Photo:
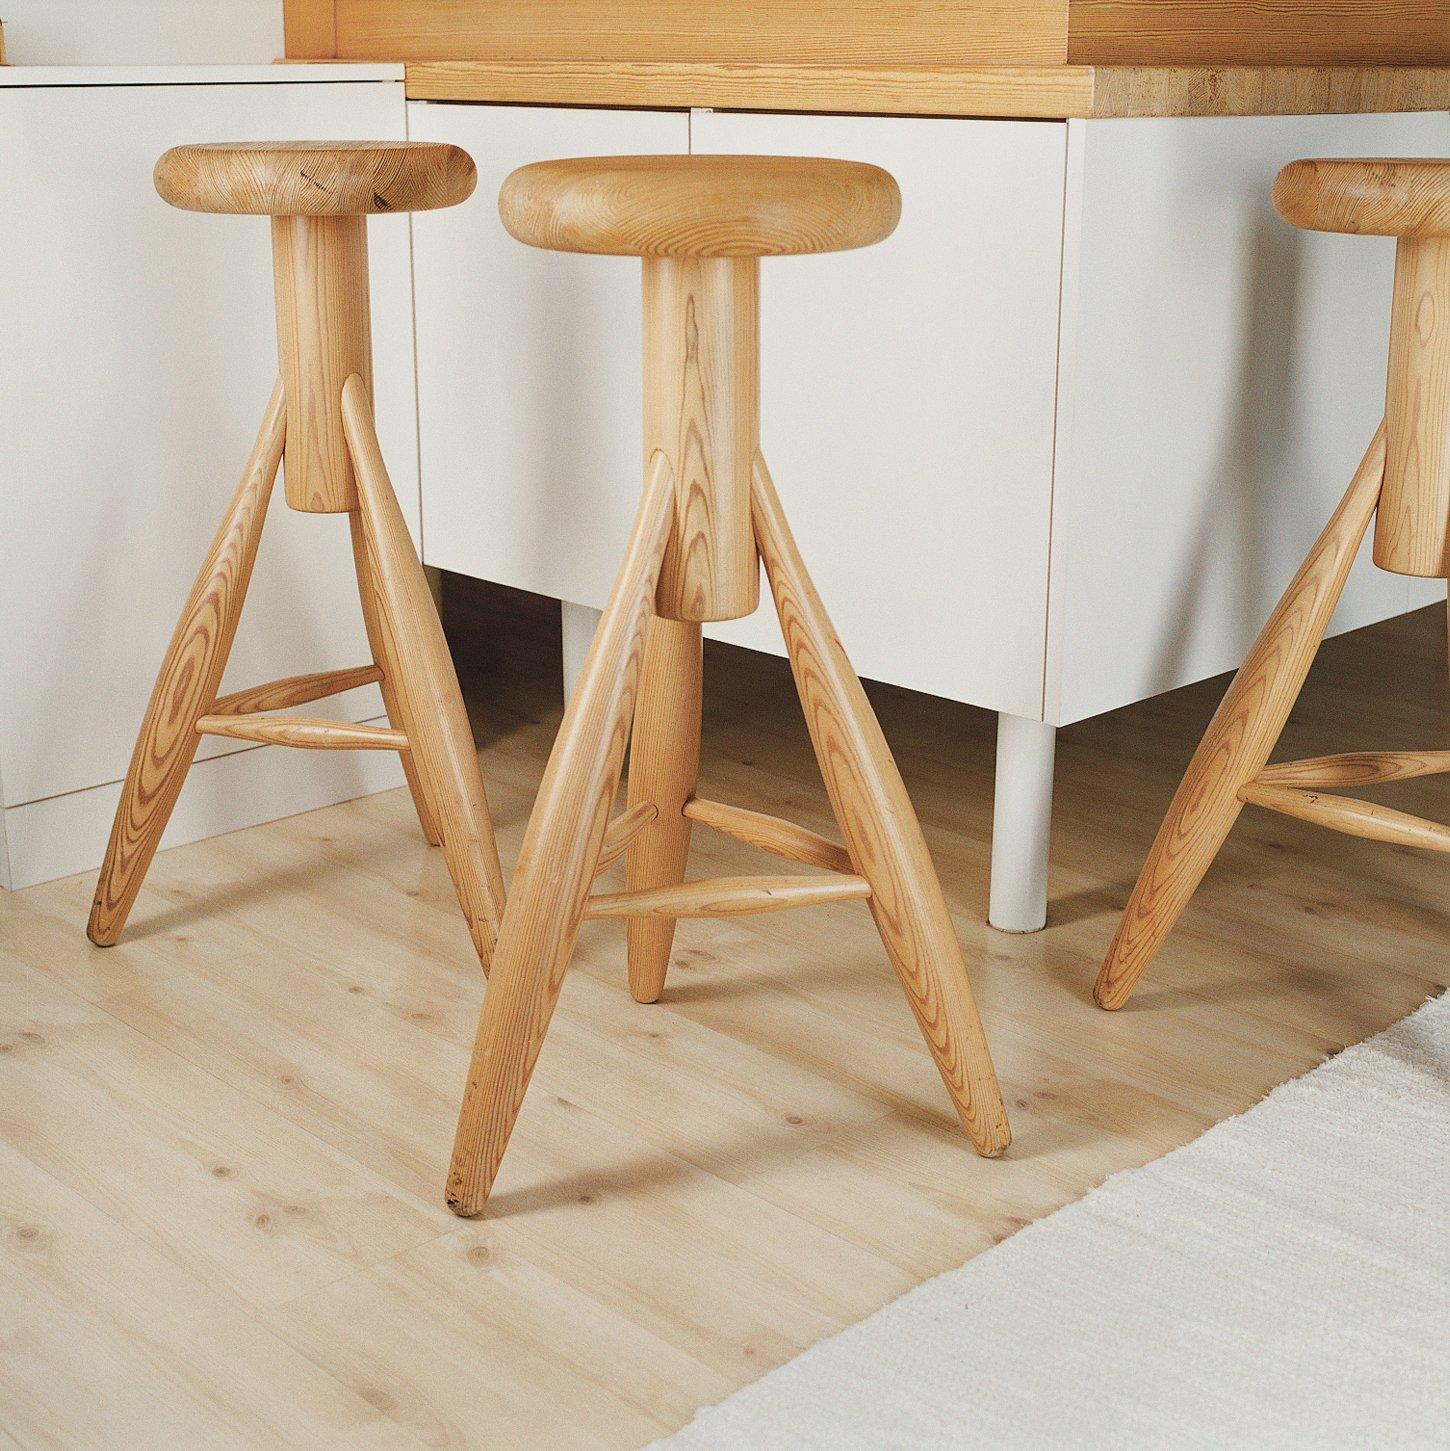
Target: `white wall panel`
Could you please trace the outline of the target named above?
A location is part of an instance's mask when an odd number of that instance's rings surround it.
[[[270,63],[283,53],[282,0],[5,0],[4,13],[8,58],[12,65],[93,65]]]
[[[410,129],[414,139],[451,141],[468,149],[479,169],[474,198],[458,208],[419,214],[414,221],[422,475],[426,481],[423,531],[425,560],[433,565],[588,606],[602,606],[619,563],[642,484],[642,419],[640,263],[632,259],[561,254],[527,248],[505,233],[496,211],[499,186],[510,171],[528,162],[572,155],[687,151],[689,122],[683,114],[409,103]]]

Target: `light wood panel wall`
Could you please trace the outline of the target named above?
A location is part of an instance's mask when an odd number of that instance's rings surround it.
[[[1283,64],[1288,65],[1435,64],[1450,61],[1450,9],[1443,0],[1261,0],[1070,0],[1069,60],[1075,63],[1113,65]]]
[[[1004,63],[1037,64],[1170,65],[1261,64],[1295,65],[1450,64],[1450,23],[1445,0],[829,0],[446,0],[284,0],[287,54],[293,58],[653,61],[832,62],[882,65]]]
[[[335,0],[283,0],[285,53],[288,58],[313,60],[333,58],[338,55]]]

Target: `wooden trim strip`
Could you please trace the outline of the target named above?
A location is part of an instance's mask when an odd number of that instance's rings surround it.
[[[1390,844],[1450,853],[1450,827],[1376,804],[1346,797],[1287,787],[1250,782],[1239,791],[1240,800],[1346,834]]]
[[[1450,66],[1098,66],[1091,117],[1104,118],[1340,114],[1433,111],[1450,109]]]
[[[871,891],[864,878],[853,876],[810,877],[764,876],[714,879],[649,890],[590,896],[586,904],[585,917],[590,919],[643,916],[683,918],[755,914],[840,901],[869,899]]]
[[[1450,66],[1291,67],[1287,66],[1100,67],[1077,65],[880,66],[713,62],[483,61],[412,61],[405,66],[407,96],[419,100],[678,109],[707,106],[720,109],[1034,119],[1359,113],[1450,110]]]
[[[684,816],[767,853],[802,864],[819,867],[843,874],[851,874],[855,868],[845,847],[811,830],[774,816],[701,798],[691,798],[684,807]]]
[[[275,712],[327,698],[383,679],[383,672],[377,664],[325,672],[294,676],[239,691],[217,699],[208,714],[214,716]]]
[[[304,717],[256,715],[206,715],[197,720],[196,733],[302,748],[332,749],[408,750],[408,739],[404,732],[392,728]]]
[[[1093,68],[1064,66],[896,67],[715,62],[431,61],[405,65],[406,92],[409,99],[483,101],[532,104],[664,108],[714,107],[722,109],[893,114],[1012,116],[1050,119],[1091,113]]]

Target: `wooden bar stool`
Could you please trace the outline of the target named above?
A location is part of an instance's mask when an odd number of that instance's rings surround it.
[[[759,258],[850,249],[881,241],[895,229],[901,199],[893,178],[873,166],[819,159],[695,156],[567,160],[524,167],[506,180],[499,205],[505,224],[518,240],[540,248],[643,258],[646,485],[623,563],[547,767],[525,838],[481,1016],[446,1191],[451,1208],[467,1216],[483,1208],[514,1124],[584,918],[627,918],[630,987],[636,1000],[653,1003],[663,990],[676,918],[742,914],[847,900],[866,900],[963,1125],[979,1153],[997,1156],[1010,1143],[1007,1121],[958,941],[914,811],[872,710],[807,574],[759,451]],[[804,713],[845,846],[783,820],[695,796],[701,712],[701,622],[744,617],[759,604],[759,557],[764,557]],[[693,822],[828,873],[686,882],[684,872]],[[627,892],[589,895],[597,873],[626,854]],[[627,744],[631,748],[627,810],[610,820]]]
[[[88,936],[100,946],[114,944],[124,926],[203,735],[310,748],[398,750],[426,839],[441,846],[481,960],[487,968],[496,938],[505,889],[466,711],[427,582],[387,474],[374,429],[366,216],[454,205],[469,197],[477,180],[472,160],[459,148],[438,143],[305,143],[188,145],[166,152],[155,168],[156,189],[169,204],[192,211],[271,216],[280,374],[245,472],[198,575],[155,685],[130,765],[90,914]],[[285,499],[294,510],[347,515],[372,661],[368,665],[276,681],[219,698],[217,693],[240,617],[276,473],[285,453]],[[383,728],[276,713],[375,681],[380,686],[391,727]]]
[[[1359,753],[1269,765],[1270,756],[1297,699],[1372,517],[1377,517],[1372,557],[1381,568],[1404,575],[1450,579],[1450,160],[1304,160],[1283,168],[1274,187],[1275,204],[1286,221],[1305,229],[1398,237],[1391,329],[1386,416],[1343,500],[1277,607],[1209,725],[1159,831],[1097,979],[1094,996],[1105,1009],[1120,1009],[1181,914],[1246,802],[1364,838],[1450,853],[1450,828],[1340,794],[1334,790],[1450,772],[1450,751]]]

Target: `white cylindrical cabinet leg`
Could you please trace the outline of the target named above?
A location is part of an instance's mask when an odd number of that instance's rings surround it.
[[[563,688],[565,704],[571,699],[601,616],[601,610],[561,600]]]
[[[1025,933],[1039,931],[1046,925],[1048,873],[1056,726],[1002,712],[998,728],[990,886],[989,925],[1004,932]]]

